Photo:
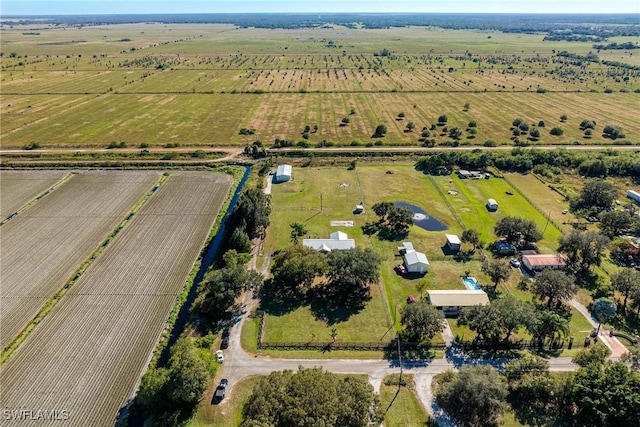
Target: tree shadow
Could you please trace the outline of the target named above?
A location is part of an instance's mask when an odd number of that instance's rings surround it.
[[[307,303],[307,298],[303,295],[294,292],[286,293],[282,292],[273,281],[274,280],[270,279],[265,281],[260,290],[260,308],[270,315],[280,316],[296,310]]]
[[[372,298],[367,288],[363,288],[357,291],[346,294],[334,286],[318,286],[309,293],[310,309],[316,319],[322,320],[331,325],[349,320],[350,317],[360,312],[365,308],[366,304]]]
[[[408,231],[399,233],[395,230],[384,227],[379,227],[378,236],[380,240],[389,241],[400,241],[406,239],[408,235]]]
[[[380,227],[378,223],[369,222],[361,226],[362,232],[363,230],[364,235],[369,236],[371,236],[375,234],[379,231]]]

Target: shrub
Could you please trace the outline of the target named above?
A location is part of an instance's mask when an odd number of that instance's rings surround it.
[[[559,136],[563,135],[564,132],[563,129],[558,126],[551,128],[550,134],[554,136]]]

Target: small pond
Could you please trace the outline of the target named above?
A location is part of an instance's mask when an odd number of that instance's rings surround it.
[[[448,229],[446,224],[433,217],[429,215],[425,212],[419,207],[415,205],[409,203],[403,202],[397,202],[393,204],[398,207],[408,207],[413,213],[413,222],[415,225],[428,231],[443,231]]]

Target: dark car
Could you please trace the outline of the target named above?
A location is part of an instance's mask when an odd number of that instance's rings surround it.
[[[224,378],[222,378],[214,394],[213,399],[213,403],[217,403],[221,402],[224,398],[226,393],[226,391],[228,384],[228,380]]]
[[[229,337],[230,333],[230,329],[227,327],[225,327],[222,332],[222,336],[223,338],[228,337]]]
[[[229,345],[229,338],[230,337],[226,336],[222,338],[220,348],[223,349],[227,349]]]

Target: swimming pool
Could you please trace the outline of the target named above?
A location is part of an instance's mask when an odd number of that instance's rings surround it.
[[[476,278],[474,277],[464,277],[462,280],[467,288],[473,290],[479,290],[481,286],[479,286]]]

